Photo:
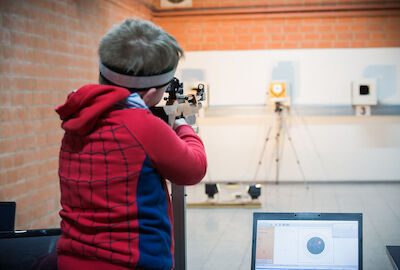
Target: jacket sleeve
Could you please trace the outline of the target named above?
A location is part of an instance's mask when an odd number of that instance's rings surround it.
[[[190,126],[186,125],[179,126],[175,131],[160,119],[154,116],[149,111],[140,119],[135,120],[134,134],[137,134],[139,142],[141,143],[146,153],[149,157],[153,165],[159,172],[162,176],[174,183],[180,185],[193,185],[198,183],[202,180],[206,173],[207,166],[206,155],[203,143]]]

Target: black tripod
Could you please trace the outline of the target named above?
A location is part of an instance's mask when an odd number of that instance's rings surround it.
[[[275,107],[272,121],[270,122],[259,159],[257,168],[254,177],[254,181],[258,174],[260,168],[262,164],[263,157],[267,146],[270,139],[271,131],[275,128],[275,164],[276,168],[275,175],[275,183],[278,184],[279,182],[280,165],[280,161],[282,156],[281,142],[281,138],[286,133],[292,149],[295,156],[298,167],[303,179],[303,183],[308,187],[307,181],[306,181],[303,169],[300,162],[298,155],[293,143],[289,128],[287,126],[285,119],[287,108],[280,103],[282,102],[275,102]]]

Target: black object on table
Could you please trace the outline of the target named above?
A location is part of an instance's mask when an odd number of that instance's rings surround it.
[[[14,202],[0,202],[0,232],[10,232],[14,231],[15,218],[16,208],[16,203]]]
[[[399,270],[400,264],[400,246],[386,246],[386,251],[390,260],[392,264],[394,269]]]
[[[46,229],[34,230],[20,231],[4,233],[5,232],[0,233],[0,269],[15,270],[29,270],[38,260],[55,252],[58,239],[61,235],[61,230],[57,228],[58,229]]]

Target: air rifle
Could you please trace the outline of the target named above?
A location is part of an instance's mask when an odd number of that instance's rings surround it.
[[[204,90],[205,89],[204,84],[198,84],[197,88],[192,88],[188,94],[186,95],[183,94],[183,83],[179,82],[178,78],[174,78],[170,83],[169,87],[167,88],[166,93],[169,95],[163,99],[167,102],[164,107],[154,107],[150,109],[154,114],[162,119],[167,122],[172,128],[176,119],[181,118],[185,118],[188,124],[193,126],[196,122],[196,115],[202,107],[201,101],[205,101],[204,100],[205,95]]]
[[[187,123],[192,126],[197,134],[198,128],[193,126],[196,121],[196,115],[202,107],[201,101],[204,101],[205,94],[204,91],[204,84],[199,84],[197,88],[191,89],[187,95],[183,95],[183,83],[180,83],[178,79],[174,78],[167,89],[168,96],[163,99],[167,102],[164,107],[154,107],[150,108],[153,114],[159,117],[169,124],[173,129],[175,119],[184,117]],[[174,225],[174,241],[175,239],[174,252],[175,270],[186,270],[186,203],[185,198],[186,196],[185,187],[174,184],[172,184],[172,202]]]

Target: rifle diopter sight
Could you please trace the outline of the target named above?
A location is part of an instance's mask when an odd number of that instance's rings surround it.
[[[164,100],[167,100],[167,105],[169,100],[170,101],[172,102],[176,100],[179,102],[177,103],[181,103],[184,101],[183,88],[183,83],[179,82],[179,80],[178,79],[174,77],[171,81],[166,91],[167,94],[168,92],[168,97],[165,97]]]
[[[180,82],[179,79],[175,78],[170,82],[170,84],[165,92],[168,93],[168,97],[163,98],[167,101],[167,105],[171,105],[175,100],[179,103],[183,103],[187,101],[191,104],[197,104],[198,101],[204,101],[204,92],[205,88],[204,84],[198,84],[197,88],[192,88],[189,93],[186,97],[183,93],[183,83]]]
[[[174,78],[170,83],[169,87],[167,88],[166,92],[169,95],[163,99],[166,100],[166,104],[163,109],[168,117],[168,123],[172,126],[175,118],[185,117],[188,123],[194,125],[196,116],[195,116],[202,107],[200,101],[204,101],[205,95],[205,84],[199,84],[196,88],[192,88],[187,95],[184,95],[183,90],[183,83],[179,82],[178,78]]]

